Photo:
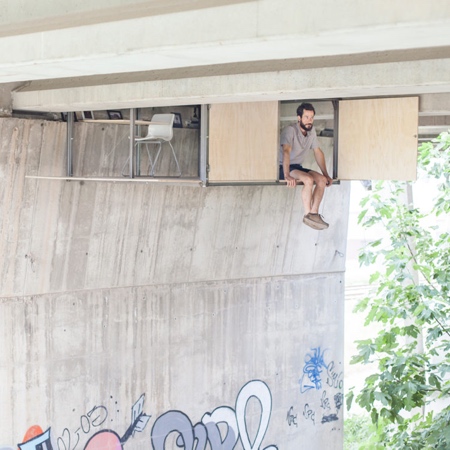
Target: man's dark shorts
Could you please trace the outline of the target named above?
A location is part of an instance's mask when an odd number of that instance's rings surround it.
[[[299,170],[307,173],[311,170],[303,167],[299,164],[292,164],[289,166],[290,172],[294,170]],[[279,168],[279,180],[284,180],[284,173],[282,165],[280,165]]]

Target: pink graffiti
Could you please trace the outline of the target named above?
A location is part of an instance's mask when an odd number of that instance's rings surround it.
[[[115,432],[111,430],[102,430],[97,433],[89,439],[85,446],[85,450],[122,450],[122,444],[119,435]]]

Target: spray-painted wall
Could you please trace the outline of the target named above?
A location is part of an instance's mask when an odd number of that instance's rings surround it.
[[[6,119],[0,121],[1,133],[0,163],[0,272],[2,281],[0,307],[0,387],[1,399],[0,444],[13,448],[24,441],[23,450],[52,446],[56,450],[91,450],[107,447],[133,449],[309,449],[342,449],[344,252],[347,227],[348,187],[345,183],[327,189],[323,212],[330,223],[330,230],[319,232],[302,225],[301,190],[275,186],[209,187],[158,186],[135,183],[92,183],[29,179],[25,175],[63,175],[65,126],[57,123]],[[76,169],[122,168],[128,154],[115,149],[118,130],[109,125],[93,131],[86,123],[76,125]],[[177,148],[185,149],[188,166],[192,137]]]

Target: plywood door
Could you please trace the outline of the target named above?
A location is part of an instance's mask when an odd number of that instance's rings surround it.
[[[253,102],[249,103],[215,104],[210,107],[209,124],[209,181],[213,182],[276,181],[278,164],[277,160],[279,137],[279,102]]]
[[[339,102],[338,160],[338,178],[346,180],[416,180],[418,120],[418,97],[402,98],[348,100]]]

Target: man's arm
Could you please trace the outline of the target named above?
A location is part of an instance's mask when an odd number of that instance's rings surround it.
[[[292,149],[292,147],[288,144],[283,144],[283,165],[282,163],[283,169],[284,177],[287,182],[287,187],[292,187],[296,186],[296,180],[292,177],[290,175],[290,153]]]
[[[314,155],[317,163],[322,173],[327,179],[327,186],[331,186],[331,185],[333,181],[331,177],[330,177],[327,171],[324,154],[322,150],[318,147],[314,149]]]

